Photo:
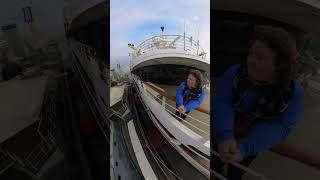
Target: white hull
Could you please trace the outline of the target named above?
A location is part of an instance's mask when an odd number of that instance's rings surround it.
[[[180,51],[168,49],[164,49],[160,50],[155,50],[151,52],[144,54],[141,55],[133,64],[133,70],[139,69],[143,67],[157,65],[165,64],[178,65],[182,65],[191,67],[195,68],[208,72],[210,71],[210,62],[207,60],[195,55],[186,53],[184,50]]]
[[[133,51],[131,54],[132,59],[131,64],[131,69],[136,70],[140,69],[144,67],[151,66],[167,64],[174,65],[180,65],[192,67],[206,72],[210,72],[210,59],[204,49],[201,48],[199,41],[195,41],[192,37],[187,37],[184,35],[161,35],[159,36],[154,36],[146,40],[136,47],[132,44],[128,44],[129,47],[133,49]]]
[[[64,15],[69,24],[73,23],[74,20],[78,18],[79,18],[80,15],[85,12],[89,9],[100,4],[106,2],[103,0],[64,0]],[[98,19],[97,18],[97,17],[91,14],[92,18]],[[89,21],[89,19],[85,19],[88,21]],[[104,10],[107,11],[107,9]]]
[[[149,116],[158,129],[161,133],[174,148],[192,165],[203,174],[209,178],[210,174],[209,167],[204,164],[209,164],[209,158],[210,154],[210,141],[207,140],[199,135],[177,120],[164,109],[162,107],[155,99],[146,94],[144,89],[137,78],[134,78],[133,82],[136,84],[136,88],[139,93],[139,96]],[[205,157],[192,149],[190,146],[194,147],[196,149],[208,157]]]

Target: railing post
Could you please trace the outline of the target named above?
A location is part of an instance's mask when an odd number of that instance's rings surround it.
[[[162,96],[162,107],[165,108],[166,100],[165,96]]]
[[[185,31],[184,33],[184,51],[185,49]]]
[[[197,55],[199,55],[198,51],[199,49],[199,39],[197,42]]]

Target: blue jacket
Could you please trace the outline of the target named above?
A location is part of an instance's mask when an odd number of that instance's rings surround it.
[[[186,112],[196,108],[204,101],[206,95],[205,92],[205,88],[203,87],[200,95],[198,99],[189,101],[185,106],[183,103],[183,98],[184,100],[183,94],[183,90],[185,86],[185,82],[182,82],[179,86],[176,93],[176,102],[178,107],[182,105],[184,105]],[[185,93],[186,95],[185,99],[186,98],[190,97],[190,90],[187,89]]]
[[[303,103],[304,105],[303,89],[297,81],[294,81],[293,95],[288,103],[288,107],[279,120],[271,123],[269,122],[255,124],[248,132],[244,138],[236,139],[237,145],[243,157],[251,156],[270,148],[285,138],[296,126],[303,113]],[[220,80],[215,91],[213,99],[213,117],[211,120],[215,141],[219,143],[225,140],[232,139],[234,138],[234,119],[235,113],[232,104],[232,83],[234,76],[235,76],[240,65],[235,65],[228,69]],[[242,111],[247,112],[251,110],[255,105],[257,93],[254,88],[249,88],[247,95],[242,99],[241,106]]]

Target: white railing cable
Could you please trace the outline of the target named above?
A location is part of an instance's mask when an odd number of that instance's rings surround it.
[[[236,162],[228,162],[231,164],[236,167],[238,167],[238,168],[243,170],[260,179],[265,180],[272,180],[269,178],[265,177],[265,176],[250,169]],[[218,152],[214,151],[213,150],[213,155],[217,156],[217,157],[221,158],[220,154]]]
[[[206,54],[204,50],[199,44],[198,42],[192,39],[192,37],[187,37],[183,38],[183,35],[162,35],[160,36],[154,36],[146,40],[134,48],[133,47],[134,51],[132,54],[136,57],[153,50],[156,49],[177,49],[186,51],[189,54],[202,57],[202,58],[206,59]]]
[[[82,62],[77,62],[75,59],[73,62],[73,69],[75,73],[78,72],[78,75],[77,75],[80,80],[83,80],[83,82],[80,81],[80,84],[82,88],[87,90],[88,94],[85,93],[85,98],[87,101],[87,102],[91,104],[90,99],[92,100],[93,104],[94,105],[99,109],[100,109],[99,103],[95,98],[95,97],[92,93],[89,86],[86,82],[84,76],[80,70],[80,68],[81,64],[77,64]],[[108,138],[104,128],[102,125],[103,124],[99,121],[97,121],[97,123],[99,127],[103,132],[103,136],[108,140],[110,138]],[[107,117],[105,113],[103,113],[99,110],[98,109],[98,113],[103,117],[105,118],[102,119],[107,119],[106,116]],[[86,46],[78,42],[73,40],[75,43],[75,44],[79,46],[79,45],[81,46]],[[96,117],[94,117],[98,119],[97,116],[95,114]],[[94,112],[94,109],[90,109],[93,110]],[[80,53],[82,52],[80,51],[79,51]],[[92,108],[91,105],[90,108]],[[72,49],[74,52],[73,48]],[[102,122],[104,122],[103,120]]]
[[[193,117],[188,114],[184,113],[180,113],[190,118],[191,119],[196,121],[209,127],[210,127],[210,124],[208,124],[197,119]],[[165,102],[165,106],[166,105],[171,108],[175,110],[178,110],[176,108],[169,104]],[[160,98],[155,96],[150,93],[148,94],[150,94],[154,97],[161,101],[163,100],[161,99]]]
[[[179,116],[178,116],[174,113],[169,110],[168,111],[165,107],[161,107],[164,109],[168,112],[174,116],[178,118],[183,122],[186,123],[191,126],[203,133],[208,136],[210,136],[210,134],[209,134],[198,127],[197,127],[189,122],[183,119]],[[177,109],[166,103],[165,103],[166,105],[176,110],[177,110]],[[158,97],[152,95],[153,97],[158,98]],[[146,95],[150,94],[152,93],[149,93]]]
[[[15,159],[11,156],[9,152],[5,150],[2,150],[0,147],[0,175],[15,164]]]
[[[187,121],[184,120],[180,117],[175,114],[175,113],[168,111],[169,113],[182,120],[182,122],[186,123],[196,129],[208,136],[210,136],[210,134],[208,134],[208,133],[193,125]]]
[[[227,178],[220,174],[216,172],[211,169],[210,172],[216,177],[221,180],[229,180]]]
[[[208,127],[210,127],[210,124],[208,124],[197,119],[185,113],[180,113],[190,118],[191,119],[196,121]],[[174,110],[179,110],[177,109],[171,105],[167,103],[165,103],[166,105]]]
[[[163,166],[174,176],[178,179],[181,180],[179,179],[183,180],[182,179],[179,175],[174,172],[168,167],[167,166],[162,160],[158,158],[152,150],[147,144],[143,144],[145,147],[149,149],[149,152],[151,152],[152,156],[156,158],[158,161],[158,162],[162,164],[162,166]]]
[[[168,111],[165,107],[161,107],[163,108],[168,112],[174,116],[178,118],[183,122],[184,122],[193,127],[199,131],[203,133],[208,136],[210,136],[210,134],[206,132],[192,124],[190,122],[186,121],[180,117],[178,116],[174,113],[169,110]],[[151,95],[151,96],[160,100],[161,100],[161,99],[155,96],[150,93],[149,94],[146,90],[147,93],[145,94],[149,96]],[[165,104],[172,107],[173,108],[172,106],[166,103]],[[192,118],[192,117],[188,115],[188,116]]]

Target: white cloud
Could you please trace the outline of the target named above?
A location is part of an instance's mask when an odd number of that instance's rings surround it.
[[[210,1],[208,0],[178,0],[179,4],[183,5],[183,6],[192,8],[196,6],[197,7],[207,7],[205,6],[209,7],[210,5]],[[167,0],[171,2],[173,1]]]
[[[127,43],[138,43],[158,33],[148,29],[141,29],[144,34],[137,37],[129,37],[130,31],[136,32],[141,26],[156,22],[163,22],[167,24],[173,24],[177,25],[178,29],[170,29],[166,28],[165,32],[172,34],[183,34],[184,24],[187,37],[188,36],[192,36],[194,40],[199,39],[201,45],[209,55],[210,51],[210,0],[178,0],[173,3],[171,0],[143,0],[136,2],[123,0],[121,2],[114,0],[114,4],[111,3],[111,15],[110,19],[111,33],[111,58],[117,58],[120,62],[123,61],[128,64],[129,58],[128,54],[131,50],[127,47]]]
[[[129,54],[131,51],[127,45],[129,43],[124,41],[119,41],[115,46],[111,44],[110,51],[110,64],[113,65],[114,65],[119,62],[122,64],[120,65],[128,66],[130,63],[130,59]]]
[[[114,12],[111,10],[110,26],[112,30],[123,30],[127,28],[130,28],[130,26],[138,24],[142,22],[160,19],[162,17],[158,15],[150,10],[146,10],[142,8],[133,8],[129,10],[127,9],[113,10],[116,12]]]
[[[210,24],[207,24],[200,26],[199,31],[199,38],[201,47],[205,50],[206,53],[207,51],[207,58],[211,57],[210,56]]]

